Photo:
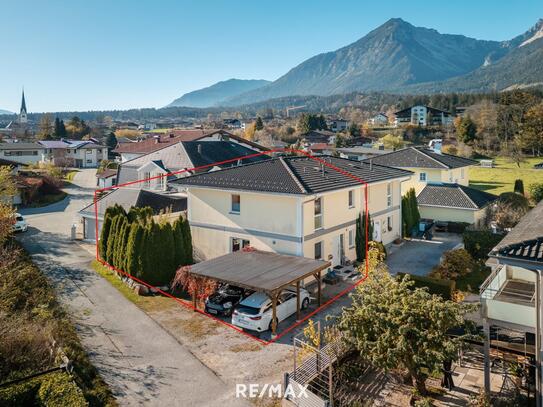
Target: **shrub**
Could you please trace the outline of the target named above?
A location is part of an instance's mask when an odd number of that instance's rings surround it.
[[[56,374],[47,375],[42,381],[38,392],[38,396],[40,404],[46,406],[61,406],[72,407],[89,406],[83,395],[83,393],[70,376],[64,373],[54,373]]]
[[[507,192],[500,195],[493,210],[492,218],[500,228],[505,229],[514,227],[529,210],[529,201],[523,196],[513,192]]]
[[[429,293],[439,295],[446,300],[450,300],[451,299],[456,286],[454,281],[448,280],[439,279],[428,277],[408,274],[406,273],[398,273],[396,278],[401,278],[407,274],[410,279],[414,281],[414,288],[419,288],[428,287]]]
[[[504,235],[495,234],[485,230],[479,231],[466,231],[463,234],[463,239],[465,250],[475,259],[486,259],[490,250],[496,246],[500,242]]]
[[[448,232],[451,233],[455,233],[462,234],[465,230],[470,224],[469,223],[461,222],[448,222],[447,227]]]
[[[535,203],[539,203],[543,198],[543,183],[535,183],[530,185],[530,194]]]
[[[524,196],[525,193],[524,188],[523,180],[521,179],[516,179],[514,185],[514,192]]]
[[[449,280],[454,280],[471,272],[476,268],[477,264],[465,249],[457,249],[455,250],[450,250],[445,252],[443,256],[444,258],[441,264],[435,267],[432,271],[430,275],[433,278],[437,278]]]
[[[32,406],[37,405],[36,398],[40,385],[40,381],[37,379],[33,379],[22,383],[0,388],[0,406]]]

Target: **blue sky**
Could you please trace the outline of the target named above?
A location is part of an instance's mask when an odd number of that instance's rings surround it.
[[[230,78],[260,78],[274,80],[296,65],[315,54],[336,49],[353,42],[392,17],[400,17],[414,25],[434,28],[443,33],[462,34],[481,39],[506,40],[524,32],[543,16],[543,0],[512,1],[462,0],[440,2],[416,1],[367,1],[275,0],[271,1],[205,0],[184,1],[148,0],[73,1],[63,0],[4,0],[0,8],[2,16],[0,51],[0,108],[15,111],[19,109],[21,86],[25,87],[28,108],[30,112],[80,110],[125,109],[135,107],[162,107],[181,94]]]

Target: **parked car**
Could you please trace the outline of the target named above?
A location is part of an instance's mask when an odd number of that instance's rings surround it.
[[[256,292],[241,301],[232,314],[232,324],[236,326],[250,330],[261,332],[271,329],[272,317],[272,300],[265,294],[260,292]],[[278,323],[296,313],[296,290],[289,288],[282,291],[279,296],[276,311],[276,322]],[[310,298],[309,292],[304,289],[300,289],[300,299],[301,309],[305,309],[309,306]]]
[[[235,306],[243,299],[252,293],[244,289],[226,284],[220,286],[216,292],[208,297],[205,302],[205,312],[210,314],[217,315],[231,316]]]
[[[26,221],[21,214],[17,213],[15,215],[15,221],[13,225],[12,230],[15,232],[23,232],[27,231],[28,225]]]

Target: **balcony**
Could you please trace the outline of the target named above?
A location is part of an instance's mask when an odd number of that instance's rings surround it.
[[[497,322],[501,322],[535,328],[536,319],[535,310],[535,287],[536,277],[535,273],[522,268],[506,265],[499,265],[481,286],[480,294],[483,316]]]

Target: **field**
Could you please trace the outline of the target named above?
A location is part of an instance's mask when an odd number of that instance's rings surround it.
[[[512,192],[514,185],[515,179],[522,179],[524,183],[525,192],[528,193],[530,184],[535,183],[543,183],[543,170],[537,170],[533,168],[534,165],[543,161],[543,157],[535,158],[529,158],[518,167],[515,163],[505,158],[500,157],[494,160],[495,166],[494,168],[471,167],[469,172],[470,176],[470,186],[491,193],[498,195],[504,192]]]

